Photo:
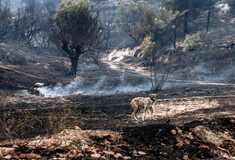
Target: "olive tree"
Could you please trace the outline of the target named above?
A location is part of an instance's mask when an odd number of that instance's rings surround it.
[[[56,14],[55,13],[54,20],[55,24],[52,28],[52,35],[57,46],[62,47],[63,51],[67,53],[70,59],[71,63],[71,74],[75,76],[77,71],[78,62],[80,55],[84,53],[84,51],[88,49],[93,46],[98,37],[99,30],[98,29],[99,24],[98,21],[98,13],[94,14],[91,9],[89,1],[83,0],[78,0],[74,1],[70,0],[65,0],[61,2],[61,3]]]

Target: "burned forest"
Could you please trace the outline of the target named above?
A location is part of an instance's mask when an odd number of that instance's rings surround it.
[[[212,160],[235,159],[235,0],[0,0],[0,159],[16,159],[87,160],[91,159],[104,160],[195,160],[208,159]]]

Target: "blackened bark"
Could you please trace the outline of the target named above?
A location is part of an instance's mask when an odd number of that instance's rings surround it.
[[[71,75],[76,76],[78,63],[79,56],[75,55],[77,56],[70,57],[71,65]]]
[[[207,33],[209,31],[210,21],[212,8],[211,4],[212,6],[212,2],[213,1],[209,0],[208,5],[208,9],[207,22]]]
[[[184,35],[189,34],[188,25],[188,20],[189,14],[188,16],[188,11],[186,11],[184,15],[184,34],[186,34]],[[184,10],[188,10],[189,8],[189,2],[190,1],[186,0],[184,2]]]
[[[174,52],[176,52],[176,46],[177,36],[177,32],[176,34],[177,30],[177,25],[174,30],[174,34],[173,32],[174,36],[173,38],[174,48]]]
[[[62,48],[69,56],[71,63],[71,75],[76,76],[77,71],[78,61],[79,58],[82,53],[82,48],[81,46],[71,47],[69,48],[67,43],[64,42]]]

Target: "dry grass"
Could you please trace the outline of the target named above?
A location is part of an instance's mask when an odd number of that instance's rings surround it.
[[[0,103],[0,140],[9,140],[13,141],[15,139],[30,138],[41,134],[45,135],[50,135],[61,132],[63,130],[68,128],[72,128],[77,125],[81,124],[81,118],[80,113],[76,113],[75,107],[71,107],[67,106],[63,107],[59,106],[59,104],[55,104],[47,109],[33,110],[27,109],[19,110],[13,109],[9,109],[9,105],[7,105],[6,100],[1,100]]]

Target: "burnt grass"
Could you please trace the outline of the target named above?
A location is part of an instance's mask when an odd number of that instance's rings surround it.
[[[202,159],[211,158],[216,158],[217,156],[213,153],[208,150],[202,150],[198,147],[204,143],[200,139],[196,139],[191,141],[190,145],[185,145],[180,148],[176,146],[177,142],[176,138],[172,135],[171,130],[176,130],[176,126],[167,124],[161,124],[159,125],[150,125],[139,127],[135,127],[127,128],[123,129],[124,135],[124,140],[128,142],[131,146],[135,146],[135,150],[142,150],[149,154],[149,159],[163,159],[165,158],[161,154],[165,152],[169,155],[165,159],[182,159],[182,155],[186,154],[191,158],[198,158]],[[206,122],[198,121],[194,121],[190,123],[184,124],[186,125],[179,127],[185,132],[190,132],[190,129],[199,125],[203,125],[208,127],[213,130],[224,132],[222,131],[229,130],[234,136],[235,130],[234,124],[229,121],[232,119],[226,118],[222,119],[219,119]]]
[[[227,132],[230,136],[235,137],[235,130],[234,119],[235,108],[234,103],[228,104],[222,104],[224,99],[228,99],[229,95],[233,93],[234,89],[230,86],[195,86],[178,89],[163,91],[159,92],[160,99],[175,98],[179,98],[183,95],[186,97],[195,97],[211,96],[211,100],[219,96],[223,93],[223,97],[220,100],[220,106],[215,108],[196,110],[192,112],[185,112],[168,117],[167,116],[157,117],[157,120],[146,119],[144,122],[140,121],[135,121],[131,115],[132,110],[129,103],[131,99],[137,96],[147,96],[148,93],[128,94],[118,94],[107,96],[84,96],[80,95],[76,96],[65,97],[66,101],[58,102],[61,98],[42,99],[38,102],[34,101],[30,103],[23,102],[14,104],[9,104],[0,112],[9,114],[6,120],[14,119],[16,123],[11,126],[12,133],[11,137],[1,136],[0,140],[3,141],[11,138],[16,139],[26,139],[35,137],[39,135],[52,135],[60,132],[65,128],[73,128],[78,125],[82,130],[108,130],[120,132],[123,138],[119,141],[111,142],[110,149],[123,155],[129,156],[133,159],[183,159],[183,156],[187,155],[189,159],[222,159],[219,155],[213,152],[214,146],[206,143],[194,135],[194,139],[185,138],[172,134],[172,130],[182,130],[182,134],[192,134],[190,129],[200,125],[205,126],[215,132]],[[35,153],[39,154],[43,157],[55,157],[57,153],[67,154],[68,150],[62,150],[50,151],[39,148],[32,150],[22,148],[20,153]],[[101,150],[105,150],[107,146],[102,138],[93,137],[94,145]],[[144,156],[133,156],[133,151],[142,151],[147,154]],[[188,115],[198,115],[202,113],[206,116],[202,118],[192,118]],[[180,139],[188,141],[181,146],[177,145]],[[60,123],[65,116],[64,127],[60,127]],[[227,111],[230,115],[225,116],[219,113]],[[9,143],[0,143],[0,146],[10,146]],[[207,146],[211,149],[200,148],[201,145]],[[209,118],[209,114],[215,114],[214,118]],[[4,119],[4,115],[1,113],[1,119]],[[2,135],[6,132],[1,130]],[[49,117],[51,117],[50,122],[49,126]],[[113,156],[109,159],[115,159]]]

